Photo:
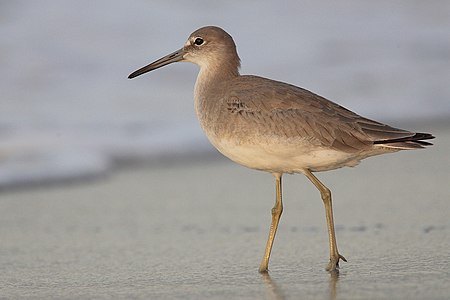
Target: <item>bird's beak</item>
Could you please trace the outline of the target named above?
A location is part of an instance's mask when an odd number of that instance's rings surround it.
[[[139,69],[135,71],[128,76],[129,79],[131,79],[148,72],[159,68],[172,63],[181,61],[185,58],[184,57],[185,52],[183,48],[180,49],[159,59],[146,66]]]

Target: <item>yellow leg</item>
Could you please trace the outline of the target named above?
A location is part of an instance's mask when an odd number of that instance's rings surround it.
[[[283,210],[282,199],[281,181],[282,173],[273,173],[276,180],[276,200],[275,205],[272,209],[272,220],[270,228],[269,235],[264,255],[260,265],[259,272],[264,273],[268,272],[268,268],[269,260],[274,240],[279,222]]]
[[[331,193],[329,189],[312,174],[310,170],[305,170],[304,173],[307,178],[313,183],[320,192],[325,208],[329,239],[330,247],[330,260],[328,265],[326,269],[328,271],[334,271],[339,268],[339,260],[341,259],[346,262],[347,261],[343,256],[339,254],[335,234],[334,223],[333,219],[332,202]]]

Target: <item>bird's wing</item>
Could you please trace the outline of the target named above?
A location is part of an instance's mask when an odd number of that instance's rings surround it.
[[[309,139],[324,146],[347,152],[356,152],[371,146],[378,141],[407,138],[415,135],[415,133],[395,128],[363,117],[337,104],[307,90],[291,85],[254,76],[241,76],[244,80],[240,80],[235,87],[227,93],[226,105],[229,113],[239,114],[244,118],[257,122],[259,128],[267,134],[283,135],[289,138],[302,138]]]

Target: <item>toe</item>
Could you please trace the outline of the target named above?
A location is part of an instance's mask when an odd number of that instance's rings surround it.
[[[346,262],[348,262],[347,261],[343,255],[337,254],[336,256],[330,257],[330,260],[326,268],[327,271],[331,272],[335,271],[339,269],[339,260],[341,259]]]

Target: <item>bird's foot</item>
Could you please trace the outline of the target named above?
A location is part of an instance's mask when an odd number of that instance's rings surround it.
[[[263,274],[267,274],[268,272],[268,259],[263,259],[263,260],[260,265],[259,269],[259,273]]]
[[[339,268],[339,261],[341,258],[344,262],[348,262],[347,261],[343,256],[338,253],[336,253],[338,254],[331,257],[330,256],[330,260],[326,268],[326,271],[333,272],[338,270]]]

